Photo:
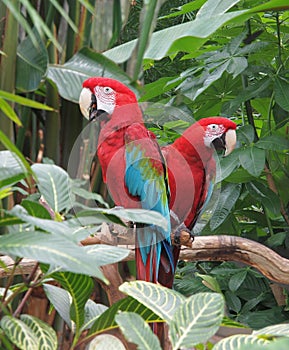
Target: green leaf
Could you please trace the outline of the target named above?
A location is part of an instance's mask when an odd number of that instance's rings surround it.
[[[48,324],[33,316],[24,314],[20,316],[21,321],[25,323],[32,331],[38,341],[38,349],[45,350],[57,350],[58,346],[56,333],[53,328],[48,325]]]
[[[20,96],[1,90],[0,91],[0,97],[9,101],[17,103],[21,105],[27,106],[32,108],[41,109],[49,111],[53,111],[53,108],[46,105],[30,99]]]
[[[0,237],[0,250],[2,254],[25,257],[49,264],[62,270],[67,271],[94,276],[106,282],[106,280],[96,263],[97,256],[87,256],[85,251],[76,243],[69,240],[63,236],[34,231],[32,232],[17,232],[1,236]]]
[[[87,345],[86,350],[105,350],[109,349],[114,350],[126,350],[125,346],[122,343],[118,338],[112,335],[108,334],[105,334],[97,336]]]
[[[216,177],[216,183],[220,182],[228,177],[239,165],[239,160],[238,151],[236,150],[227,156],[220,159],[219,166]]]
[[[94,285],[92,280],[89,276],[67,272],[58,272],[51,274],[51,277],[58,281],[65,290],[68,291],[71,296],[72,300],[70,310],[70,318],[74,323],[74,331],[77,336],[79,336],[81,328],[84,323],[85,317],[85,306],[87,301],[91,294]]]
[[[242,149],[239,154],[239,156],[240,162],[242,166],[247,172],[255,177],[261,176],[260,175],[264,169],[265,163],[265,151],[262,149],[253,146]]]
[[[278,135],[270,135],[263,137],[254,145],[257,147],[267,150],[279,151],[283,152],[289,149],[289,140],[286,138],[282,136]]]
[[[32,215],[31,216],[43,219],[51,219],[50,215],[46,209],[40,204],[36,202],[33,202],[27,199],[23,199],[21,203],[21,206],[25,208],[28,214]]]
[[[72,329],[72,323],[70,317],[71,296],[70,295],[67,291],[56,286],[44,283],[43,288],[45,292],[47,297],[51,303],[70,329]]]
[[[103,205],[107,208],[109,207],[107,203],[106,203],[101,195],[97,193],[91,192],[83,188],[81,188],[74,186],[74,182],[73,185],[71,188],[72,192],[76,195],[86,199],[87,200],[91,199],[96,201]]]
[[[66,171],[60,167],[52,164],[40,164],[36,163],[32,165],[32,169],[35,173],[38,181],[37,185],[41,194],[45,199],[49,205],[55,212],[59,212],[70,209],[72,204],[71,198],[70,185],[70,179]]]
[[[129,77],[125,74],[123,70],[117,66],[114,62],[107,58],[103,55],[95,52],[87,48],[83,48],[78,52],[68,61],[63,65],[50,65],[48,71],[47,77],[53,81],[57,86],[60,95],[67,100],[78,103],[83,81],[92,76],[103,76],[115,79],[121,81],[127,85],[130,81]]]
[[[4,187],[8,185],[12,185],[17,182],[21,180],[26,177],[25,176],[26,170],[24,166],[16,155],[16,154],[10,151],[6,150],[2,151],[0,151],[0,188]]]
[[[35,37],[37,38],[37,46],[35,46],[30,37],[26,37],[18,46],[17,50],[16,73],[16,87],[21,91],[33,91],[37,89],[41,81],[45,75],[48,67],[48,54],[45,46],[39,34],[34,30]]]
[[[268,335],[276,337],[280,336],[284,336],[289,337],[289,324],[287,323],[283,324],[278,324],[269,326],[258,330],[254,330],[252,334],[255,335]]]
[[[5,316],[0,320],[0,325],[6,335],[12,343],[16,345],[19,349],[24,350],[38,350],[39,348],[38,344],[38,340],[35,334],[30,327],[20,320],[11,316]]]
[[[254,129],[251,125],[247,124],[249,125],[245,125],[237,129],[237,138],[238,142],[243,143],[247,145],[250,145],[254,140],[255,135],[254,130]]]
[[[229,288],[232,292],[236,292],[244,281],[247,275],[247,270],[243,270],[237,273],[232,276],[231,277],[228,284]]]
[[[236,202],[239,197],[241,189],[241,185],[239,182],[238,184],[228,183],[222,189],[218,199],[218,203],[210,220],[210,227],[213,231],[214,230],[220,226],[226,219],[230,213]]]
[[[268,340],[251,335],[234,335],[223,339],[216,344],[215,345],[213,349],[214,350],[233,350],[231,349],[237,350],[241,350],[243,345],[249,344],[254,345],[254,344],[258,344],[262,345],[262,349],[265,345],[269,344]]]
[[[13,108],[2,98],[0,98],[0,108],[5,115],[11,120],[17,124],[18,126],[22,126],[22,122],[21,121],[18,117],[16,113],[15,113]]]
[[[205,342],[216,333],[221,323],[224,313],[224,300],[221,294],[213,293],[199,293],[192,296],[185,301],[182,305],[178,307],[174,315],[173,320],[169,322],[169,334],[172,344],[174,350],[182,348],[190,348],[197,344]]]
[[[161,350],[161,348],[159,340],[148,325],[143,319],[142,317],[135,313],[129,312],[122,312],[116,316],[116,321],[120,327],[121,331],[129,342],[136,344],[139,350],[148,350],[152,349],[157,350]]]
[[[255,181],[252,182],[248,183],[247,182],[246,187],[253,199],[257,200],[258,201],[264,205],[267,209],[275,215],[281,214],[280,213],[280,200],[278,196],[271,190],[266,186],[259,182]]]
[[[134,298],[144,305],[152,310],[156,314],[166,321],[171,321],[173,318],[173,316],[180,304],[184,302],[185,298],[184,296],[177,292],[164,287],[163,286],[154,284],[149,282],[141,281],[135,281],[131,282],[126,282],[119,287],[120,291]]]
[[[288,87],[289,83],[286,79],[282,77],[277,75],[274,81],[275,98],[277,103],[281,106],[284,110],[289,111],[289,100]]]
[[[105,312],[108,308],[107,306],[100,304],[95,303],[93,300],[89,299],[88,299],[85,306],[85,319],[84,323],[82,327],[82,330],[85,330],[90,329],[90,328],[100,315]]]
[[[111,307],[102,313],[94,323],[90,329],[88,335],[98,334],[103,331],[118,327],[115,321],[115,316],[119,311],[134,312],[138,314],[147,322],[159,322],[163,320],[158,316],[151,310],[145,306],[137,300],[131,297],[126,298],[121,300],[112,305]]]

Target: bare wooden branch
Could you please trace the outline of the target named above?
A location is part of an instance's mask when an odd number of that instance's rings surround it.
[[[180,259],[190,261],[234,261],[244,263],[257,269],[265,276],[272,281],[283,284],[289,284],[289,260],[282,257],[271,249],[261,244],[251,240],[233,236],[224,235],[220,236],[197,236],[190,247],[181,246]],[[35,261],[28,259],[23,259],[16,269],[16,274],[29,274],[35,265]],[[7,277],[12,269],[14,263],[12,259],[6,256],[2,256],[1,260],[8,268],[0,268],[0,278]],[[83,245],[105,243],[104,241],[92,237],[81,242]],[[119,246],[131,248],[129,256],[125,260],[134,260],[134,253],[133,246],[118,244]]]

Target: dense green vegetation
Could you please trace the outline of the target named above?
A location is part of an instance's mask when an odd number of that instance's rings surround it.
[[[54,0],[48,1],[0,0],[0,139],[1,143],[0,160],[0,252],[14,259],[15,263],[11,269],[1,262],[1,269],[7,273],[0,290],[1,300],[0,343],[2,349],[80,349],[89,342],[89,349],[99,349],[115,343],[115,348],[123,349],[124,345],[114,336],[98,336],[101,332],[119,327],[127,340],[142,348],[160,349],[160,344],[145,321],[168,322],[169,338],[173,349],[196,347],[201,350],[221,324],[239,327],[248,326],[255,330],[252,335],[238,335],[225,339],[214,346],[207,343],[209,349],[247,349],[243,344],[250,343],[250,349],[280,349],[288,347],[289,325],[287,288],[279,288],[285,297],[281,304],[276,301],[268,280],[252,269],[231,263],[179,263],[174,291],[141,282],[126,282],[120,288],[127,297],[109,307],[105,296],[89,299],[99,286],[93,277],[103,284],[108,282],[100,266],[123,260],[130,252],[126,249],[103,245],[79,247],[79,241],[99,230],[103,222],[122,224],[121,219],[166,225],[162,217],[147,211],[109,209],[109,200],[97,164],[92,179],[95,194],[88,191],[90,166],[94,161],[95,143],[87,144],[87,129],[77,104],[82,82],[92,75],[113,77],[129,85],[138,95],[148,126],[158,135],[161,145],[170,142],[190,124],[202,117],[220,115],[233,118],[239,126],[237,149],[227,157],[219,159],[214,202],[196,227],[195,234],[226,234],[244,237],[263,243],[288,259],[289,231],[289,137],[289,0],[242,0],[146,1]],[[52,323],[29,314],[29,298],[38,287],[42,289],[58,315]],[[17,271],[24,258],[34,259],[35,263],[28,276]],[[61,339],[65,328],[68,335],[68,341]],[[143,338],[135,330],[136,323]]]

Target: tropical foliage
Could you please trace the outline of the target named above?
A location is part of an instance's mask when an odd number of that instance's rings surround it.
[[[165,225],[164,219],[152,213],[109,209],[110,201],[96,164],[92,184],[88,183],[90,167],[93,163],[94,140],[88,135],[77,105],[82,82],[88,77],[94,75],[113,77],[131,86],[138,95],[148,126],[158,135],[161,145],[170,142],[193,121],[206,116],[223,115],[234,119],[238,125],[238,147],[230,156],[219,158],[214,200],[195,229],[195,234],[226,234],[243,236],[266,244],[288,258],[289,226],[288,162],[289,82],[289,6],[287,0],[244,0],[144,1],[56,0],[50,1],[0,0],[1,21],[0,82],[0,157],[1,253],[15,259],[12,269],[1,262],[6,277],[0,290],[1,302],[0,341],[3,348],[35,349],[80,348],[89,342],[88,349],[107,348],[107,342],[122,350],[125,346],[115,337],[98,334],[119,327],[126,339],[141,348],[160,348],[159,342],[146,322],[167,322],[172,349],[195,347],[202,349],[221,324],[229,326],[233,320],[255,329],[251,335],[243,334],[227,338],[215,345],[213,349],[235,349],[258,348],[287,349],[289,329],[288,323],[287,298],[278,306],[267,280],[250,269],[230,264],[200,264],[180,263],[174,291],[137,281],[123,284],[120,289],[127,297],[111,306],[103,298],[101,304],[90,298],[96,286],[93,277],[104,284],[108,282],[100,266],[120,261],[128,255],[128,250],[104,245],[80,247],[81,240],[99,230],[103,222],[123,224],[122,219]],[[50,324],[24,310],[31,294],[38,288],[42,288],[61,321]],[[35,265],[28,276],[16,277],[24,258],[34,259]],[[56,334],[63,334],[64,323],[69,330],[69,340],[65,345]]]

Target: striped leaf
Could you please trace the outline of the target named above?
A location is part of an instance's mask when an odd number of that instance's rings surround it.
[[[57,337],[55,332],[54,329],[44,322],[40,320],[33,316],[24,314],[20,316],[21,321],[23,321],[32,331],[35,335],[37,340],[38,340],[38,349],[45,350],[56,350],[58,345],[57,342]]]
[[[277,324],[270,326],[257,330],[253,331],[253,335],[261,335],[280,336],[284,336],[289,337],[289,324],[287,323],[283,324]]]
[[[126,350],[126,349],[122,342],[116,337],[112,335],[108,334],[104,334],[96,337],[90,342],[86,348],[86,350]]]
[[[0,325],[6,335],[12,343],[16,345],[19,349],[24,350],[38,350],[39,348],[38,344],[38,340],[35,334],[29,326],[28,326],[22,321],[18,319],[11,316],[5,316],[0,320]]]
[[[140,302],[131,297],[123,299],[118,302],[114,304],[108,309],[100,315],[100,316],[93,325],[89,331],[89,335],[93,335],[117,327],[115,320],[115,315],[120,311],[134,312],[138,314],[147,322],[159,322],[163,320],[156,315],[153,311],[146,307]]]
[[[244,345],[250,344],[251,345],[257,344],[263,346],[269,344],[269,341],[263,338],[260,338],[256,336],[252,335],[234,335],[223,339],[214,346],[213,350],[233,350],[231,349],[237,350],[242,349]]]
[[[116,316],[116,321],[120,327],[122,332],[125,336],[128,341],[133,343],[137,345],[138,350],[148,350],[152,349],[157,350],[161,350],[159,339],[157,337],[152,331],[148,324],[144,321],[142,317],[135,313],[129,312],[122,312]]]
[[[224,300],[221,294],[213,293],[199,293],[192,296],[185,301],[176,311],[172,321],[169,324],[169,334],[172,344],[174,350],[181,348],[189,348],[195,345],[206,341],[215,334],[221,323],[224,315]]]
[[[186,300],[184,296],[177,292],[169,289],[162,286],[147,282],[141,281],[134,281],[132,282],[127,282],[121,285],[119,289],[124,293],[134,298],[158,315],[165,321],[172,321],[174,315],[176,311],[182,303]]]

